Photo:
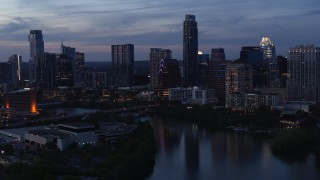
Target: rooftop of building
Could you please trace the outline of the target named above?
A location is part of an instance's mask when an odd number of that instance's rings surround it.
[[[57,126],[62,127],[66,127],[74,129],[90,128],[94,128],[94,125],[86,124],[84,123],[75,122],[71,123],[68,123],[60,124]]]
[[[49,138],[47,137],[56,137],[60,139],[61,139],[72,136],[74,134],[69,133],[54,129],[38,129],[36,130],[32,130],[25,133],[27,133],[39,136],[45,137]]]
[[[116,136],[127,135],[134,131],[137,127],[136,125],[122,125],[117,128],[111,131],[107,132],[106,131],[106,136]]]

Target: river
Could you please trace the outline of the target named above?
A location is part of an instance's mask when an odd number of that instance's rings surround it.
[[[258,179],[267,180],[271,179],[274,180],[278,179],[285,180],[305,179],[306,180],[320,179],[320,172],[315,163],[315,158],[312,154],[300,161],[285,161],[278,158],[273,155],[270,149],[270,139],[265,137],[254,135],[231,132],[213,132],[208,130],[200,129],[195,124],[168,122],[158,118],[153,118],[151,122],[154,128],[156,138],[158,145],[158,153],[152,175],[147,180],[210,180],[214,179],[223,180],[235,179],[240,180],[254,180]]]

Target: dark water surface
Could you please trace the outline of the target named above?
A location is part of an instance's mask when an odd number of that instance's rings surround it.
[[[158,153],[156,162],[153,173],[148,179],[151,180],[210,180],[214,179],[221,180],[228,179],[251,180],[259,179],[266,180],[273,179],[290,180],[300,179],[307,180],[320,179],[320,170],[316,167],[314,155],[310,155],[299,161],[287,162],[276,157],[271,153],[270,146],[270,140],[265,137],[254,135],[229,132],[212,132],[207,130],[199,129],[196,125],[184,123],[176,123],[164,121],[159,118],[153,118],[152,122],[158,143]]]

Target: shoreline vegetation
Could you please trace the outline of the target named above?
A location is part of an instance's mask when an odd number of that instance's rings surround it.
[[[195,123],[200,127],[213,130],[230,130],[241,133],[249,133],[255,135],[263,134],[271,137],[271,150],[275,156],[287,162],[291,162],[300,161],[306,158],[311,153],[315,154],[317,161],[317,165],[320,169],[320,133],[319,128],[316,123],[316,119],[320,119],[319,112],[307,113],[299,111],[291,117],[294,119],[305,119],[299,128],[290,128],[286,129],[281,127],[280,119],[281,113],[280,111],[275,111],[264,108],[248,112],[236,111],[226,108],[212,108],[212,106],[207,106],[172,104],[166,104],[156,109],[156,115],[160,116],[170,121]]]

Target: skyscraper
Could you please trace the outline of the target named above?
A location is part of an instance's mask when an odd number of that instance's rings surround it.
[[[76,52],[76,56],[74,66],[75,64],[74,75],[74,86],[77,87],[85,87],[85,55],[84,53]]]
[[[280,85],[279,71],[279,67],[277,61],[275,46],[274,45],[269,37],[265,36],[265,38],[264,36],[259,44],[259,47],[262,49],[263,53],[263,68],[265,76],[264,81],[266,82],[265,86],[270,87],[279,87]]]
[[[213,48],[211,51],[211,60],[225,60],[225,55],[224,48]]]
[[[264,63],[263,56],[263,49],[257,46],[243,46],[242,48],[241,46],[240,59],[243,62],[249,63],[252,67],[253,71],[253,86],[256,87],[265,87],[267,84],[263,67],[263,61]]]
[[[71,59],[67,55],[63,54],[57,54],[56,57],[56,86],[67,87],[73,87],[74,85],[74,77],[73,64]]]
[[[288,94],[288,101],[312,101],[319,102],[320,98],[320,80],[319,82],[320,76],[320,48],[312,45],[308,46],[302,46],[298,46],[289,49],[288,58],[287,62],[288,68],[287,90]]]
[[[18,55],[14,55],[10,56],[6,66],[6,81],[8,84],[12,84],[17,85],[17,84],[21,79],[21,70],[22,56]]]
[[[159,85],[159,73],[160,61],[163,60],[172,59],[172,54],[171,50],[167,49],[155,48],[151,48],[150,51],[150,90],[157,91],[158,91]],[[157,92],[156,93],[157,95]]]
[[[270,38],[266,36],[264,36],[261,41],[260,40],[259,46],[263,51],[263,59],[266,60],[274,59],[276,58],[276,54],[275,47]]]
[[[183,72],[184,70],[183,77],[183,84],[185,87],[198,85],[198,65],[199,65],[197,61],[198,57],[198,34],[197,23],[195,19],[195,15],[185,15],[185,20],[183,23]]]
[[[225,59],[225,55],[224,50],[223,48],[213,48],[211,51],[211,60],[208,61],[208,88],[217,90],[216,91],[216,96],[218,100],[218,104],[221,105],[225,105],[225,98],[226,100],[225,94],[226,78],[225,80],[226,74],[226,67],[228,63]]]
[[[121,87],[129,87],[134,85],[134,45],[132,44],[125,44],[123,45],[112,45],[111,47],[112,57],[113,77],[113,85]]]
[[[172,88],[179,87],[181,84],[181,76],[178,61],[175,59],[161,59],[160,63],[159,72],[159,89],[158,87],[161,96],[166,97],[170,96],[169,95],[169,90],[167,89]]]
[[[39,81],[41,72],[41,58],[43,57],[44,49],[44,44],[42,32],[41,30],[30,30],[30,33],[28,37],[30,48],[29,70],[29,77],[30,83],[36,86],[36,83]]]
[[[62,43],[61,45],[61,53],[68,57],[74,64],[76,57],[76,49],[72,47],[64,46]]]
[[[41,87],[51,89],[56,87],[56,55],[55,53],[51,53],[45,52],[44,55],[43,60],[44,62],[42,67],[41,68]]]
[[[246,63],[242,63],[232,62],[234,63],[229,63],[226,68],[226,72],[225,76],[226,80],[225,85],[226,83],[226,107],[230,107],[232,103],[230,102],[230,98],[232,94],[236,94],[238,93],[242,94],[252,90],[253,89],[252,82],[252,67],[250,64]]]

